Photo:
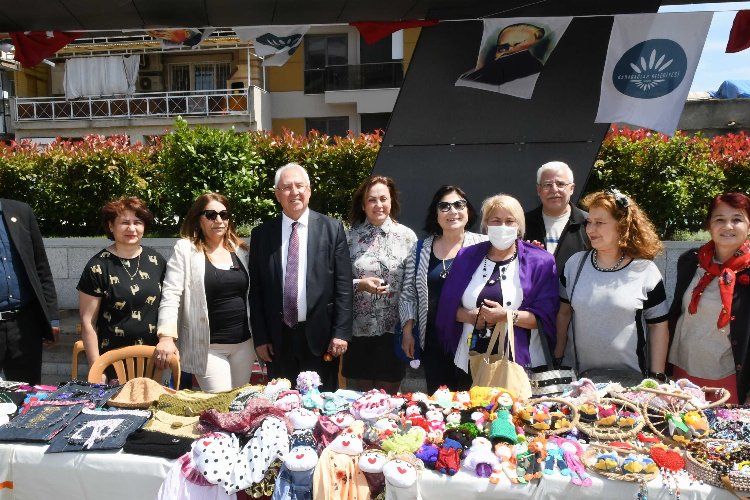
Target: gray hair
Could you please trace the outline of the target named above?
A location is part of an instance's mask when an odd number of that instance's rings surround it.
[[[295,168],[300,169],[303,173],[304,178],[308,185],[310,185],[310,179],[308,174],[304,167],[299,164],[294,162],[290,162],[278,168],[275,174],[274,183],[274,187],[277,188],[282,174],[284,171]]]
[[[571,183],[575,182],[574,181],[574,176],[572,171],[569,166],[565,163],[561,161],[551,161],[544,164],[537,170],[536,179],[537,184],[539,184],[543,175],[547,172],[551,171],[557,173],[563,171],[567,174]]]

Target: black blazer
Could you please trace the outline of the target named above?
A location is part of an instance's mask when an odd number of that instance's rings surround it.
[[[307,296],[306,334],[310,351],[316,356],[321,356],[325,353],[332,338],[350,341],[352,334],[352,303],[353,297],[352,266],[343,225],[339,221],[310,210],[308,225],[306,290]],[[283,277],[281,257],[281,214],[273,220],[254,228],[251,234],[249,263],[251,323],[255,347],[271,343],[277,356],[281,353],[281,339],[283,308]]]
[[[737,375],[738,397],[740,404],[744,403],[748,393],[750,381],[750,285],[742,285],[738,280],[735,284],[732,305],[732,319],[729,326],[729,338],[732,348],[736,374]],[[680,317],[683,298],[698,268],[698,247],[681,254],[677,263],[677,277],[673,301],[670,307],[669,316],[670,348],[675,331],[677,321]],[[737,273],[737,277],[744,275],[750,275],[750,268]]]
[[[33,292],[34,307],[38,308],[40,323],[40,333],[43,338],[53,339],[50,322],[59,319],[59,314],[55,287],[43,240],[35,217],[29,205],[19,201],[7,199],[0,199],[4,219],[8,232],[9,238],[18,252],[23,263],[24,269],[16,269],[16,273],[25,272]]]
[[[558,273],[563,274],[565,264],[572,255],[588,248],[590,243],[585,228],[585,223],[588,213],[571,204],[570,217],[562,232],[554,254]],[[543,218],[542,205],[524,214],[526,226],[524,239],[531,241],[538,240],[546,250],[546,230]]]

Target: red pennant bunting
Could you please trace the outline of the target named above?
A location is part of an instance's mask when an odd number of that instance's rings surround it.
[[[408,20],[404,21],[371,21],[351,22],[350,25],[356,27],[364,39],[368,44],[372,44],[400,30],[409,28],[420,27],[428,27],[438,24],[438,20]]]
[[[35,66],[65,46],[72,41],[81,36],[81,33],[69,32],[11,32],[10,34],[15,50],[15,58],[22,66],[27,68]]]
[[[730,33],[725,52],[728,53],[735,53],[747,49],[750,45],[750,10],[742,10],[737,12]]]

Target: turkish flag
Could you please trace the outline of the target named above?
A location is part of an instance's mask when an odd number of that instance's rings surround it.
[[[52,55],[72,41],[81,36],[81,33],[71,32],[61,32],[49,31],[47,32],[11,32],[10,34],[15,50],[14,58],[24,67],[29,68],[38,64],[48,57]]]
[[[416,27],[427,27],[439,24],[437,20],[407,20],[405,21],[369,21],[351,22],[350,24],[358,29],[367,44],[373,44],[399,30]]]
[[[735,53],[747,49],[750,45],[750,10],[739,10],[736,15],[730,33],[725,52],[728,53]]]

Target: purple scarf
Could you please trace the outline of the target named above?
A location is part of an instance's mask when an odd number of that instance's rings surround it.
[[[523,292],[523,300],[519,309],[535,314],[538,322],[541,322],[552,351],[556,343],[556,317],[559,307],[559,289],[554,257],[545,250],[519,239],[517,240],[520,281]],[[436,319],[437,336],[444,351],[449,354],[455,353],[462,334],[463,324],[456,320],[456,314],[461,304],[461,298],[474,273],[486,255],[491,245],[488,241],[461,249],[458,253],[443,288],[438,307]],[[515,342],[516,362],[527,367],[531,363],[529,349],[529,329],[515,327]]]

